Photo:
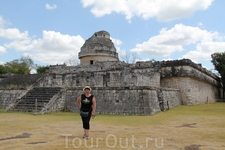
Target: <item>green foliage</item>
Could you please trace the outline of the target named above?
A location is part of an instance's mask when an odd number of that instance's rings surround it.
[[[0,68],[0,73],[2,74],[6,73],[21,74],[30,74],[31,69],[35,67],[33,60],[28,57],[24,57],[24,56],[19,59],[16,59],[10,62],[8,62],[4,65],[1,65]]]
[[[212,61],[211,61],[213,64],[215,68],[215,70],[217,70],[221,77],[222,84],[225,85],[225,56],[225,52],[221,52],[223,53],[214,53],[211,55],[212,59]],[[225,87],[224,85],[223,89],[224,91]]]
[[[8,69],[3,65],[0,65],[0,74],[6,74]]]
[[[221,53],[215,53],[211,55],[212,59],[212,61],[211,61],[213,64],[215,68],[221,76],[221,80],[222,80],[224,84],[225,80],[225,52]]]
[[[37,66],[37,72],[38,74],[43,73],[45,73],[49,68],[49,66]]]

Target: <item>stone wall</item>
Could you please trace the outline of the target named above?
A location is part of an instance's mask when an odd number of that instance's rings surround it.
[[[216,75],[197,64],[196,64],[189,60],[185,59],[184,60],[174,61],[161,62],[161,87],[175,88],[180,89],[181,93],[182,104],[187,105],[194,105],[204,103],[211,103],[216,102],[216,100],[222,96],[222,86],[220,80]]]
[[[66,66],[66,64],[57,65],[59,64],[55,65],[50,65],[49,68],[48,72],[50,73],[55,72],[59,72],[63,70]]]
[[[158,89],[154,87],[149,87],[109,87],[101,88],[103,87],[93,88],[92,94],[96,96],[97,106],[96,114],[111,114],[134,115],[151,115],[157,113],[155,112],[164,111],[168,109],[168,108],[172,108],[181,104],[180,94],[179,90],[175,89],[160,89],[162,97],[160,102],[158,96]],[[71,88],[67,89],[66,93],[65,110],[76,112],[80,112],[76,103],[76,99],[83,93],[82,88]]]
[[[0,82],[7,77],[11,75],[9,74],[0,74]]]
[[[106,62],[104,63],[99,63],[92,65],[87,66],[67,67],[59,71],[50,70],[51,74],[45,77],[39,84],[39,86],[51,86],[74,87],[82,87],[88,85],[95,87],[112,87],[135,86],[145,86],[160,87],[160,74],[159,67],[154,63],[147,63],[143,64],[139,63],[134,65],[128,64],[121,62]]]
[[[4,78],[0,83],[0,89],[4,90],[5,89],[27,89],[28,87],[36,85],[39,81],[45,74],[27,74],[25,75],[11,75],[7,77]]]
[[[0,90],[0,108],[6,109],[8,107],[16,102],[17,98],[22,96],[27,90],[13,90],[10,89],[6,90]]]
[[[96,114],[112,114],[133,115],[151,115],[157,112],[166,110],[177,106],[181,104],[180,90],[175,89],[161,88],[149,87],[144,87],[94,87],[92,93],[96,97],[97,101],[97,109]],[[62,110],[68,111],[79,112],[76,102],[77,97],[83,94],[82,87],[77,87],[75,88],[68,88],[63,91],[59,98],[51,104],[47,104],[51,106],[49,108],[43,109],[41,113],[45,113],[53,111]],[[0,107],[5,109],[16,102],[16,99],[26,92],[25,90],[0,90]]]
[[[161,84],[162,82],[162,87],[175,88],[180,89],[181,93],[182,104],[187,105],[194,105],[204,103],[214,103],[219,96],[220,98],[220,92],[217,87],[210,84],[206,82],[204,82],[200,80],[196,80],[195,78],[189,77],[166,77],[168,78],[163,78]]]
[[[171,108],[175,107],[182,104],[181,102],[182,102],[180,90],[175,89],[171,88],[161,88],[156,90],[158,95],[161,93],[158,90],[160,90],[162,93],[162,98],[161,100],[159,96],[158,97],[158,99],[161,111],[170,109]]]
[[[162,77],[172,77],[170,76],[177,77],[181,77],[186,76],[195,78],[199,80],[201,80],[217,86],[221,86],[221,82],[219,77],[214,74],[210,71],[209,71],[205,68],[202,67],[201,64],[197,64],[188,59],[183,59],[183,60],[165,61],[160,62],[161,70],[162,73],[161,74]]]
[[[60,74],[52,73],[48,73],[44,76],[43,76],[41,80],[40,79],[37,85],[36,83],[36,86],[43,87],[63,87],[62,82],[62,75]]]
[[[98,54],[100,53],[94,55],[93,53],[93,56],[89,55],[91,56],[87,56],[83,57],[80,61],[80,64],[85,65],[90,65],[92,60],[92,64],[95,64],[99,61],[118,61],[118,59],[112,56],[113,57],[108,56],[104,56],[104,54]]]

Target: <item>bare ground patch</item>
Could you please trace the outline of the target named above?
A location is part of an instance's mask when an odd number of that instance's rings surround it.
[[[19,135],[12,137],[1,138],[0,141],[9,140],[16,139],[27,138],[31,138],[29,137],[33,134],[28,133],[24,133],[21,135]]]
[[[37,144],[48,143],[44,141],[39,141],[37,142],[30,142],[26,144]]]
[[[196,123],[188,123],[190,124],[186,123],[188,124],[183,124],[180,126],[177,127],[184,127],[195,128]]]
[[[200,147],[203,145],[192,145],[188,146],[184,146],[186,147],[183,149],[188,150],[200,150]]]

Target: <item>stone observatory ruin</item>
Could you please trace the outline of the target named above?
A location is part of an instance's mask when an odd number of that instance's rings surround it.
[[[95,62],[114,61],[119,61],[118,57],[118,53],[117,53],[113,43],[110,38],[110,34],[108,32],[104,31],[100,31],[95,33],[87,40],[81,48],[81,50],[79,53],[80,64],[85,65],[89,65],[97,63]]]
[[[157,112],[162,111],[181,105],[195,105],[205,103],[215,103],[222,94],[222,87],[220,78],[200,65],[195,63],[188,59],[168,61],[153,61],[137,62],[134,64],[129,64],[118,60],[118,54],[114,45],[110,38],[110,34],[106,31],[100,31],[95,33],[88,39],[84,43],[78,55],[80,60],[80,65],[76,66],[56,65],[51,65],[47,73],[41,74],[1,76],[0,85],[0,108],[8,110],[27,112],[33,112],[40,114],[62,110],[67,111],[78,112],[79,110],[76,104],[76,98],[83,93],[82,88],[87,85],[92,86],[92,94],[97,98],[97,114],[112,114],[135,115],[151,115]]]

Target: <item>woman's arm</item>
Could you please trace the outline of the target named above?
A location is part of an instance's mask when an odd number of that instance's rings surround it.
[[[92,116],[95,116],[96,106],[96,101],[95,97],[93,97],[92,102],[93,103],[92,108]]]
[[[81,96],[79,96],[76,101],[78,105],[79,108],[81,108]]]

